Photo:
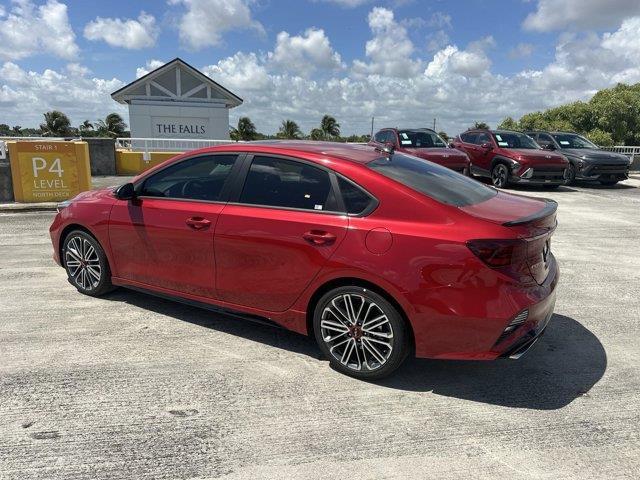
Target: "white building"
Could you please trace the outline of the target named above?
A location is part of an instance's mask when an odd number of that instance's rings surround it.
[[[111,94],[112,98],[120,103],[129,105],[129,112],[131,136],[135,138],[192,138],[217,140],[229,138],[229,109],[241,105],[243,100],[179,58],[178,57]]]

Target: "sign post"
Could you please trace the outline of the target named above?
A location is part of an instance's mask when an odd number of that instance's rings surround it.
[[[91,180],[88,149],[87,142],[60,142],[19,141],[8,142],[15,202],[37,202],[58,201],[70,199],[82,191],[91,190]]]

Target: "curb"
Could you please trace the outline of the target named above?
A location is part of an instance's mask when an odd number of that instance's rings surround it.
[[[57,207],[57,203],[53,202],[33,203],[19,203],[13,202],[11,203],[0,203],[0,212],[4,213],[11,212],[26,212],[49,211],[56,211]]]

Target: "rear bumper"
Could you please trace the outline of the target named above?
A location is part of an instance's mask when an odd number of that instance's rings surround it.
[[[546,331],[547,326],[550,321],[553,314],[553,310],[551,310],[543,322],[539,323],[536,327],[528,331],[523,335],[507,350],[500,355],[501,358],[507,358],[517,360],[529,351],[530,349]]]

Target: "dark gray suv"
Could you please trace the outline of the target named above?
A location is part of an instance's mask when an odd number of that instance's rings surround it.
[[[623,155],[603,150],[582,136],[572,132],[558,132],[530,131],[525,133],[531,137],[542,147],[549,150],[555,150],[565,156],[570,163],[567,184],[571,184],[576,180],[598,181],[604,185],[613,185],[628,178],[630,160]]]

